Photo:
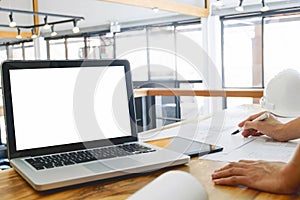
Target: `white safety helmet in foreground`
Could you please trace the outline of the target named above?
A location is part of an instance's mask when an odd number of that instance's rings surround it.
[[[300,117],[300,73],[293,69],[287,69],[277,74],[274,78],[272,78],[269,82],[266,87],[264,91],[264,95],[261,99],[260,103],[261,103],[262,107],[274,114],[279,116],[286,117]]]

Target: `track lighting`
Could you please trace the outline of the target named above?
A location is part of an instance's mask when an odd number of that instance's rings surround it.
[[[244,9],[242,5],[243,1],[244,0],[240,0],[239,6],[234,9],[239,12],[245,11],[244,10]]]
[[[45,30],[49,30],[51,27],[48,23],[47,19],[48,21],[48,16],[45,16],[44,19],[45,24],[43,28]]]
[[[34,27],[33,29],[32,27],[31,32],[32,33],[31,38],[33,39],[37,38],[37,36],[34,31]]]
[[[152,10],[154,13],[158,13],[159,12],[159,8],[157,7],[153,7]]]
[[[269,10],[269,7],[265,4],[265,0],[262,0],[262,5],[261,12],[265,12]]]
[[[51,36],[56,36],[57,34],[58,33],[54,31],[54,26],[52,26],[51,29]]]
[[[9,25],[8,23],[2,24],[0,22],[0,27],[8,27],[13,28],[18,30],[18,35],[16,35],[16,38],[20,39],[22,38],[19,32],[20,32],[19,28],[26,30],[31,30],[31,38],[35,38],[39,37],[35,34],[35,32],[37,33],[39,28],[43,28],[45,30],[51,29],[51,27],[57,24],[73,23],[74,25],[73,29],[73,33],[79,33],[80,31],[79,27],[77,27],[77,23],[80,21],[84,20],[84,17],[78,16],[66,15],[50,13],[29,11],[27,10],[12,9],[0,7],[0,12],[8,12],[9,14]],[[35,16],[43,16],[44,18],[44,22],[42,23],[34,23],[30,25],[20,25],[15,22],[12,16],[16,14],[14,13],[20,13]],[[53,21],[52,20],[49,24],[48,17],[60,18],[64,18],[63,20]],[[52,32],[48,31],[50,32],[52,36],[57,34],[52,28]]]
[[[13,19],[12,12],[9,14],[9,21],[10,19],[9,27],[16,27],[17,24],[16,23]]]
[[[220,0],[216,0],[215,4],[213,4],[217,7],[219,7],[223,6],[223,2]]]
[[[16,39],[22,39],[21,32],[19,28],[17,28],[18,34],[16,37]]]
[[[78,20],[74,19],[73,24],[74,25],[73,30],[72,28],[73,33],[79,33],[80,31],[79,27],[77,25],[77,21]]]

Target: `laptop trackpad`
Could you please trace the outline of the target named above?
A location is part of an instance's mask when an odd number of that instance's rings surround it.
[[[112,170],[100,162],[93,162],[95,163],[91,163],[83,165],[85,167],[95,173],[101,173],[106,172]]]
[[[106,160],[102,162],[104,165],[112,170],[125,169],[132,168],[140,166],[142,166],[142,163],[135,160],[127,157],[122,157],[124,158],[119,158],[110,160]]]
[[[109,160],[104,161],[91,163],[84,165],[83,166],[95,173],[101,173],[118,170],[121,169],[125,169],[137,167],[142,165],[142,163],[134,160],[130,158],[119,158],[115,159]]]

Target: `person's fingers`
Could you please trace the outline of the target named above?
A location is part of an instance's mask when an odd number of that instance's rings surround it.
[[[264,111],[259,113],[258,113],[250,116],[246,119],[238,124],[239,127],[243,127],[247,121],[251,121],[258,117],[264,113],[266,112]]]
[[[215,172],[216,172],[232,168],[245,168],[245,166],[246,168],[245,163],[237,162],[234,162],[230,163],[219,169],[215,170]]]
[[[241,176],[246,175],[246,170],[243,168],[238,168],[234,167],[236,168],[231,168],[222,170],[214,173],[212,175],[212,179],[218,179],[227,177],[236,176]]]
[[[245,130],[249,129],[253,129],[257,130],[257,122],[255,122],[247,121],[246,123],[245,121],[244,128]]]
[[[230,163],[226,165],[225,166],[220,168],[214,171],[216,172],[230,168],[234,166],[234,163]]]
[[[253,133],[252,136],[259,136],[264,135],[260,132],[255,132],[257,133]]]
[[[253,164],[251,163],[256,163],[258,161],[250,160],[239,160],[240,163],[248,163]]]
[[[246,129],[248,130],[244,130],[242,133],[242,134],[244,137],[248,137],[254,135],[255,135],[257,134],[257,130],[253,129]]]
[[[220,185],[243,185],[247,186],[247,179],[248,181],[247,177],[243,176],[232,176],[230,177],[223,178],[217,179],[215,179],[213,180],[215,184]]]

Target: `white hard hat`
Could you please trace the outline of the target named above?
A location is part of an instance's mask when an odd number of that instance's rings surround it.
[[[299,72],[293,69],[287,69],[282,71],[269,81],[264,91],[264,96],[262,97],[260,102],[263,108],[264,108],[276,115],[286,117],[300,117],[300,76]]]

